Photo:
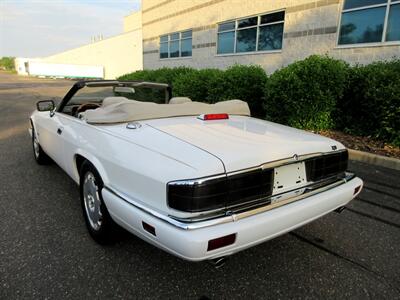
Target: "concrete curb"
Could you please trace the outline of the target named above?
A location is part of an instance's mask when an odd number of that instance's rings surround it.
[[[350,149],[348,149],[349,155],[349,159],[351,160],[363,162],[374,165],[388,168],[398,170],[400,171],[400,159],[393,158],[374,154],[369,153],[361,151]]]

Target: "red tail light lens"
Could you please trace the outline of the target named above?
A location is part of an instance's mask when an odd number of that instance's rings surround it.
[[[221,113],[217,114],[205,114],[198,116],[198,118],[205,121],[212,120],[218,120],[229,119],[229,115],[225,113]]]
[[[207,251],[209,251],[224,247],[230,245],[234,243],[236,239],[236,234],[232,234],[225,236],[210,240],[209,239]]]

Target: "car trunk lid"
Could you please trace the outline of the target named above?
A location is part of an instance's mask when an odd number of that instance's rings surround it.
[[[204,150],[221,159],[225,166],[227,173],[261,165],[273,161],[309,154],[330,152],[334,150],[344,149],[344,146],[333,140],[311,133],[278,124],[249,117],[235,116],[231,116],[226,120],[218,120],[204,121],[194,117],[181,117],[142,121],[149,126]]]

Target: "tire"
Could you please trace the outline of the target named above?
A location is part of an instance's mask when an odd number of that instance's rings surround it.
[[[92,238],[99,244],[111,244],[117,241],[119,234],[119,227],[112,219],[104,203],[101,192],[104,185],[102,180],[98,172],[90,162],[84,161],[80,169],[80,196],[83,214],[88,231]]]
[[[45,165],[51,163],[51,160],[49,156],[45,153],[40,145],[38,140],[36,134],[34,127],[32,125],[32,142],[33,154],[36,162],[41,165]]]

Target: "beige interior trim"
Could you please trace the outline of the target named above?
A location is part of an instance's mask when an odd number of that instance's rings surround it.
[[[186,101],[176,104],[158,104],[150,102],[143,102],[132,100],[122,97],[109,97],[104,99],[102,106],[93,110],[87,110],[84,114],[84,118],[87,123],[98,124],[121,123],[143,120],[173,117],[184,116],[195,116],[203,114],[218,113],[225,113],[233,115],[237,115],[250,116],[250,110],[248,104],[241,100],[232,100],[224,101],[213,104],[198,102]]]

